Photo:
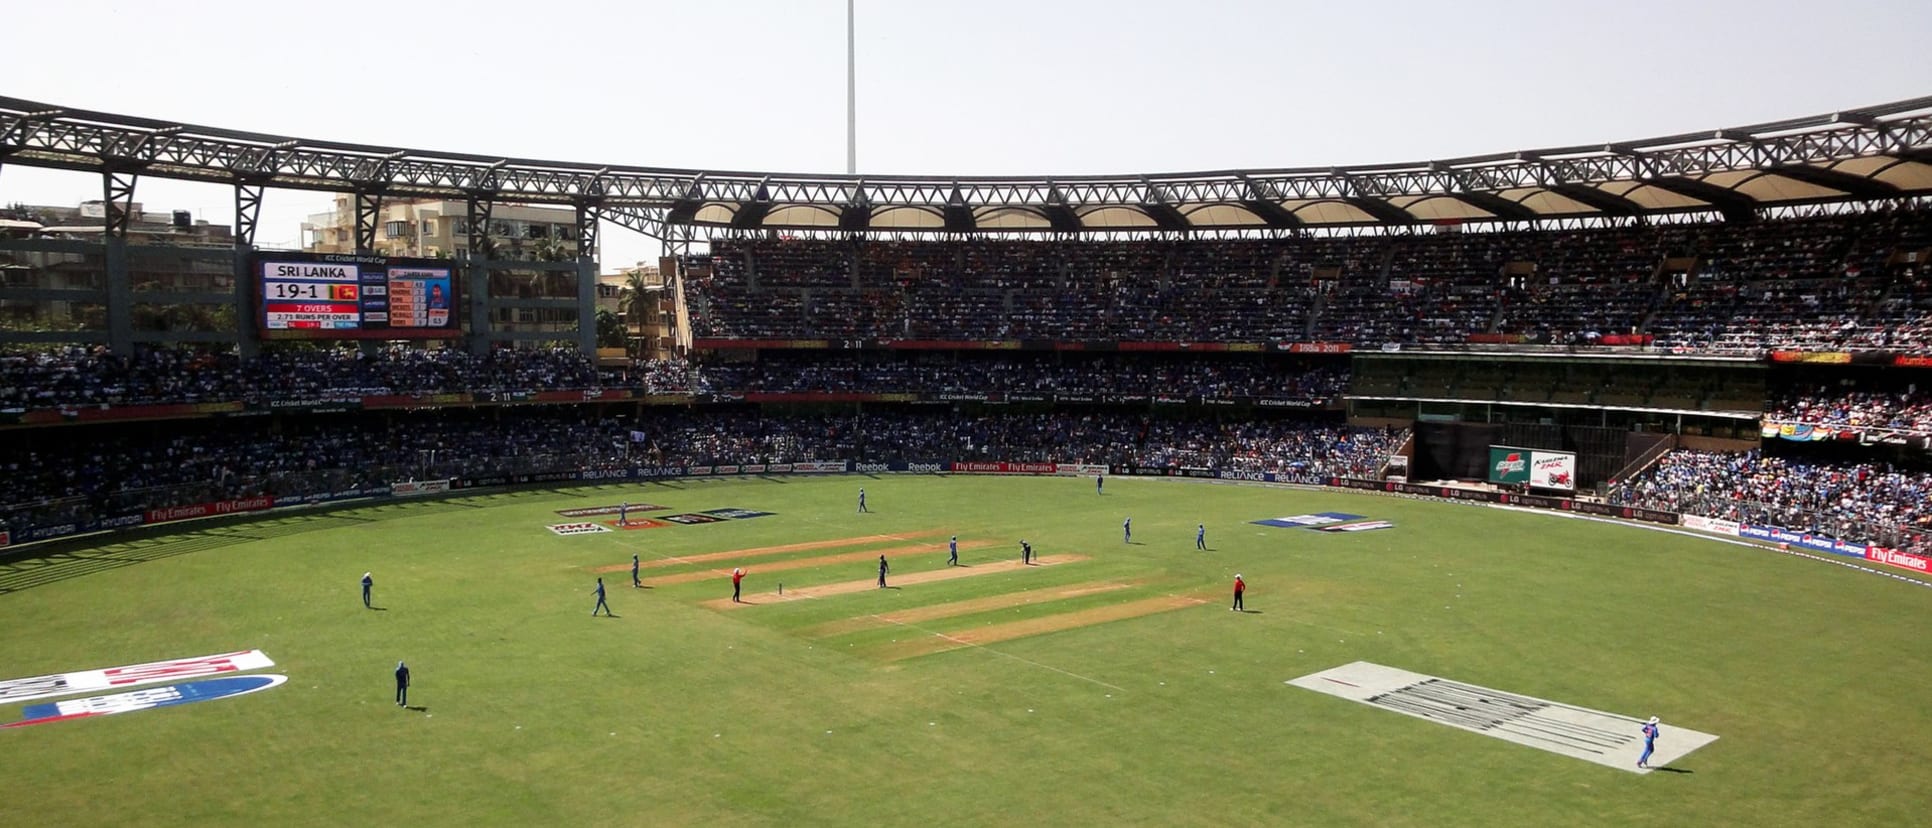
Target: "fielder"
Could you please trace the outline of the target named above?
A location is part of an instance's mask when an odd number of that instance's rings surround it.
[[[1654,743],[1660,734],[1659,717],[1651,716],[1642,729],[1644,740],[1644,749],[1637,763],[1638,768],[1649,768],[1648,761],[1654,751]]]

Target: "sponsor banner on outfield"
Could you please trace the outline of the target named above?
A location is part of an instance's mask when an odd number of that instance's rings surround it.
[[[935,461],[917,461],[911,462],[896,461],[892,462],[856,462],[851,465],[851,471],[863,474],[899,473],[934,474],[947,472],[952,464]]]
[[[397,497],[406,497],[445,493],[450,490],[450,483],[448,479],[428,481],[410,481],[394,483],[390,486],[391,494]]]
[[[1874,545],[1867,547],[1864,557],[1868,560],[1886,565],[1910,570],[1924,574],[1932,574],[1932,558],[1901,552]]]
[[[757,518],[776,514],[771,512],[733,508],[706,510],[697,514],[725,519],[738,520]]]
[[[1576,456],[1572,453],[1532,451],[1530,457],[1529,485],[1533,488],[1571,490],[1575,489],[1575,466]]]
[[[679,514],[658,516],[658,519],[680,525],[693,525],[722,522],[724,518],[698,513]]]
[[[240,696],[279,686],[288,679],[284,675],[265,674],[219,678],[121,693],[26,706],[22,711],[22,720],[0,726],[9,728],[132,712]]]
[[[1739,525],[1737,535],[1742,538],[1772,542],[1849,557],[1866,558],[1866,549],[1864,545],[1845,542],[1828,536],[1790,530],[1779,527],[1764,527]]]
[[[1217,477],[1224,480],[1235,480],[1261,482],[1275,482],[1275,476],[1271,473],[1255,471],[1228,471],[1219,471]]]
[[[1088,476],[1105,474],[1108,470],[1107,465],[1078,463],[1059,463],[1055,465],[1055,474],[1069,476]]]
[[[843,461],[804,461],[791,464],[793,473],[842,473],[847,471],[847,463]]]
[[[1312,527],[1318,531],[1340,533],[1347,533],[1378,530],[1382,529],[1393,528],[1394,523],[1384,520],[1373,520],[1360,522],[1335,524]]]
[[[136,686],[174,680],[249,671],[273,666],[274,662],[259,649],[170,660],[136,665],[61,673],[0,681],[0,704],[9,704],[85,692]]]
[[[598,523],[586,522],[575,522],[547,526],[548,531],[560,536],[569,536],[600,533],[612,531],[609,527]]]
[[[1281,528],[1314,528],[1360,520],[1366,516],[1336,512],[1314,513],[1256,520],[1250,523]]]
[[[622,504],[556,510],[555,513],[563,517],[576,518],[655,511],[662,511],[670,507],[647,503],[632,503],[627,506]]]
[[[160,508],[148,510],[145,515],[145,523],[157,523],[219,515],[266,510],[275,507],[275,497],[264,495],[255,497]]]
[[[650,518],[628,518],[623,520],[604,521],[606,525],[623,530],[639,530],[660,528],[672,525],[662,520]]]
[[[950,470],[956,473],[975,474],[1008,474],[1051,475],[1056,474],[1059,464],[1039,462],[955,462],[950,465]]]
[[[1682,525],[1690,529],[1732,536],[1739,536],[1742,527],[1739,522],[1687,514],[1681,517]]]
[[[351,499],[381,497],[390,494],[390,486],[383,485],[361,488],[354,488],[333,492],[280,496],[275,499],[276,508],[324,503]]]
[[[741,466],[735,465],[714,465],[713,470],[716,475],[738,475],[741,471]]]

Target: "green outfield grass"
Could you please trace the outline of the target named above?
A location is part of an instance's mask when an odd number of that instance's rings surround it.
[[[1155,480],[1112,480],[1098,497],[1091,480],[901,476],[730,480],[523,491],[292,516],[96,545],[0,568],[0,678],[13,678],[260,647],[289,683],[241,698],[0,732],[0,825],[406,824],[1029,825],[1305,824],[1310,825],[1904,825],[1924,819],[1923,773],[1932,765],[1932,591],[1828,564],[1642,529],[1478,507],[1363,495]],[[1720,740],[1676,764],[1684,773],[1631,774],[1289,687],[1283,681],[1358,659],[1715,733]],[[557,510],[625,500],[671,507],[648,515],[730,508],[773,511],[770,517],[569,537],[551,535]],[[892,548],[895,578],[945,569],[944,537],[957,533],[974,575],[801,598],[797,593],[874,577],[876,550]],[[1251,525],[1253,519],[1324,511],[1394,520],[1395,529],[1344,535]],[[416,671],[410,712],[393,705],[391,671],[400,658]],[[732,564],[747,566],[748,607],[722,608]],[[595,569],[604,573],[616,619],[590,618]],[[1015,569],[1020,537],[1067,563]],[[1229,581],[1237,570],[1249,581],[1248,615],[1227,611]],[[633,551],[653,563],[644,576],[672,581],[631,590],[627,564]],[[676,558],[814,542],[819,546],[680,562]],[[372,569],[378,612],[362,609],[356,581]],[[1206,523],[1211,552],[1194,551],[1194,524]],[[786,569],[789,562],[835,556],[853,560]],[[853,513],[861,484],[875,513]],[[1120,541],[1127,515],[1137,544]]]

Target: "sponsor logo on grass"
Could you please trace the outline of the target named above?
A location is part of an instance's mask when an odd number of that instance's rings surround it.
[[[775,514],[770,512],[732,508],[705,510],[699,514],[726,519],[741,520],[769,516]]]
[[[180,679],[247,671],[273,666],[274,662],[258,649],[214,655],[169,660],[136,665],[62,673],[0,681],[0,704],[8,704],[84,692],[142,685]]]
[[[632,518],[620,521],[607,521],[606,524],[615,528],[625,530],[639,530],[661,528],[672,524],[659,519],[647,518]]]
[[[726,519],[708,514],[690,513],[660,516],[662,520],[682,525],[691,525],[721,522]]]
[[[1251,521],[1255,524],[1283,528],[1313,528],[1363,519],[1366,516],[1336,512],[1323,512],[1321,513],[1298,515]]]
[[[554,513],[564,517],[577,518],[619,514],[626,511],[626,507],[619,505],[600,506],[558,510]],[[628,512],[640,512],[659,511],[669,508],[659,505],[644,503],[634,503],[628,505]]]
[[[549,531],[560,536],[568,536],[599,533],[612,531],[609,527],[596,523],[582,522],[551,525],[547,527]]]
[[[121,693],[26,706],[22,711],[23,719],[0,727],[17,727],[124,713],[234,697],[272,688],[286,682],[287,676],[270,674],[219,678]]]
[[[1392,528],[1394,524],[1385,520],[1373,520],[1361,522],[1336,524],[1314,527],[1317,531],[1342,533],[1368,531]]]

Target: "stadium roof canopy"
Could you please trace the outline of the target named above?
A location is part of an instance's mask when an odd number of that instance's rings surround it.
[[[1432,161],[1321,168],[1293,168],[1103,176],[853,176],[733,172],[541,161],[292,138],[78,110],[0,96],[0,163],[227,182],[245,186],[351,191],[374,197],[470,198],[494,202],[571,204],[653,236],[689,238],[693,229],[708,227],[751,231],[917,233],[1083,233],[1294,230],[1308,228],[1614,217],[1697,212],[1744,218],[1765,207],[1932,196],[1932,96],[1770,123],[1598,145],[1554,148]]]

